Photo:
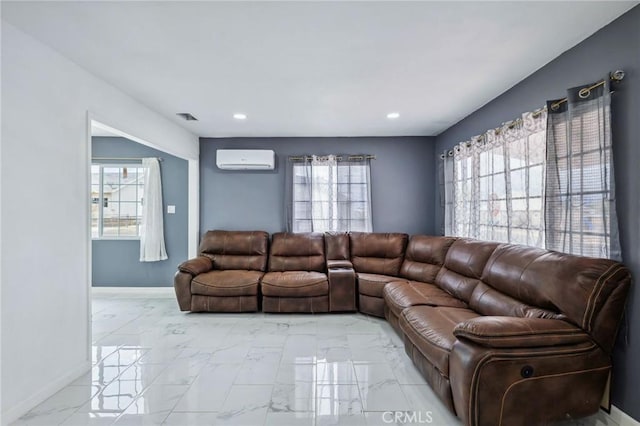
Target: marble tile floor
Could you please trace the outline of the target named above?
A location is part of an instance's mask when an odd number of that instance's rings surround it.
[[[405,354],[402,341],[384,320],[359,314],[308,315],[244,314],[189,314],[180,312],[173,298],[154,295],[147,298],[122,295],[101,295],[93,299],[93,332],[92,369],[15,422],[14,426],[95,425],[177,425],[181,426],[218,425],[319,425],[355,425],[424,424],[454,426],[462,425],[439,401]],[[594,417],[580,422],[566,423],[562,425],[606,425]]]

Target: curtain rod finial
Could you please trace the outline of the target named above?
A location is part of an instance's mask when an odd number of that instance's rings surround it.
[[[615,81],[619,81],[623,80],[625,76],[625,72],[622,70],[617,70],[613,72],[612,71],[610,78]]]

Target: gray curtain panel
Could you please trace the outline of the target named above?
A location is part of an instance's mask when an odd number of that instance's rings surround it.
[[[615,190],[613,168],[611,124],[611,100],[608,76],[602,85],[585,90],[596,84],[569,89],[566,102],[556,100],[548,102],[546,177],[545,194],[545,232],[546,248],[574,254],[621,260],[615,200]]]
[[[440,206],[443,217],[440,233],[443,235],[453,235],[453,217],[454,195],[453,149],[441,154],[439,165]]]

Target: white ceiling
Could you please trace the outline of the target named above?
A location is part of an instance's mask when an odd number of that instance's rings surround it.
[[[181,2],[2,2],[2,17],[62,53],[73,61],[199,136],[337,136],[436,135],[503,92],[635,5],[639,2]],[[191,112],[200,121],[187,123],[174,115],[178,112]],[[231,116],[238,111],[248,115],[248,120],[238,121]],[[400,119],[386,119],[387,112],[400,111]]]

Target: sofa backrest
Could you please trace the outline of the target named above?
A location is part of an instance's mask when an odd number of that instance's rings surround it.
[[[326,268],[324,241],[324,236],[320,233],[286,233],[282,232],[273,234],[269,258],[269,271],[279,272],[286,271],[311,271],[324,272]]]
[[[611,260],[582,257],[519,245],[503,244],[496,249],[488,260],[482,275],[482,285],[477,286],[471,298],[470,307],[485,315],[511,315],[515,304],[527,305],[531,308],[515,308],[517,316],[556,317],[566,319],[585,330],[605,351],[611,351],[622,315],[631,279],[630,271],[621,264]]]
[[[500,244],[493,242],[487,242],[463,238],[459,238],[452,243],[447,252],[442,266],[435,279],[435,283],[441,288],[459,299],[468,303],[475,288],[479,284],[482,273],[488,260],[496,248]]]
[[[349,234],[345,232],[325,232],[324,237],[325,247],[326,260],[350,260],[350,243]]]
[[[400,267],[404,258],[404,254],[408,239],[408,235],[403,233],[369,233],[353,232],[349,234],[350,241],[351,259],[356,272],[378,274],[394,276],[399,276]]]
[[[203,237],[200,244],[199,250],[200,256],[205,256],[211,259],[213,263],[214,269],[225,270],[248,270],[265,271],[267,266],[269,234],[263,231],[231,231],[213,230],[206,233]]]
[[[434,283],[437,275],[444,263],[446,255],[450,247],[457,239],[453,237],[440,237],[421,235],[415,235],[410,238],[407,246],[404,259],[400,271],[400,276],[412,280],[430,283]]]

